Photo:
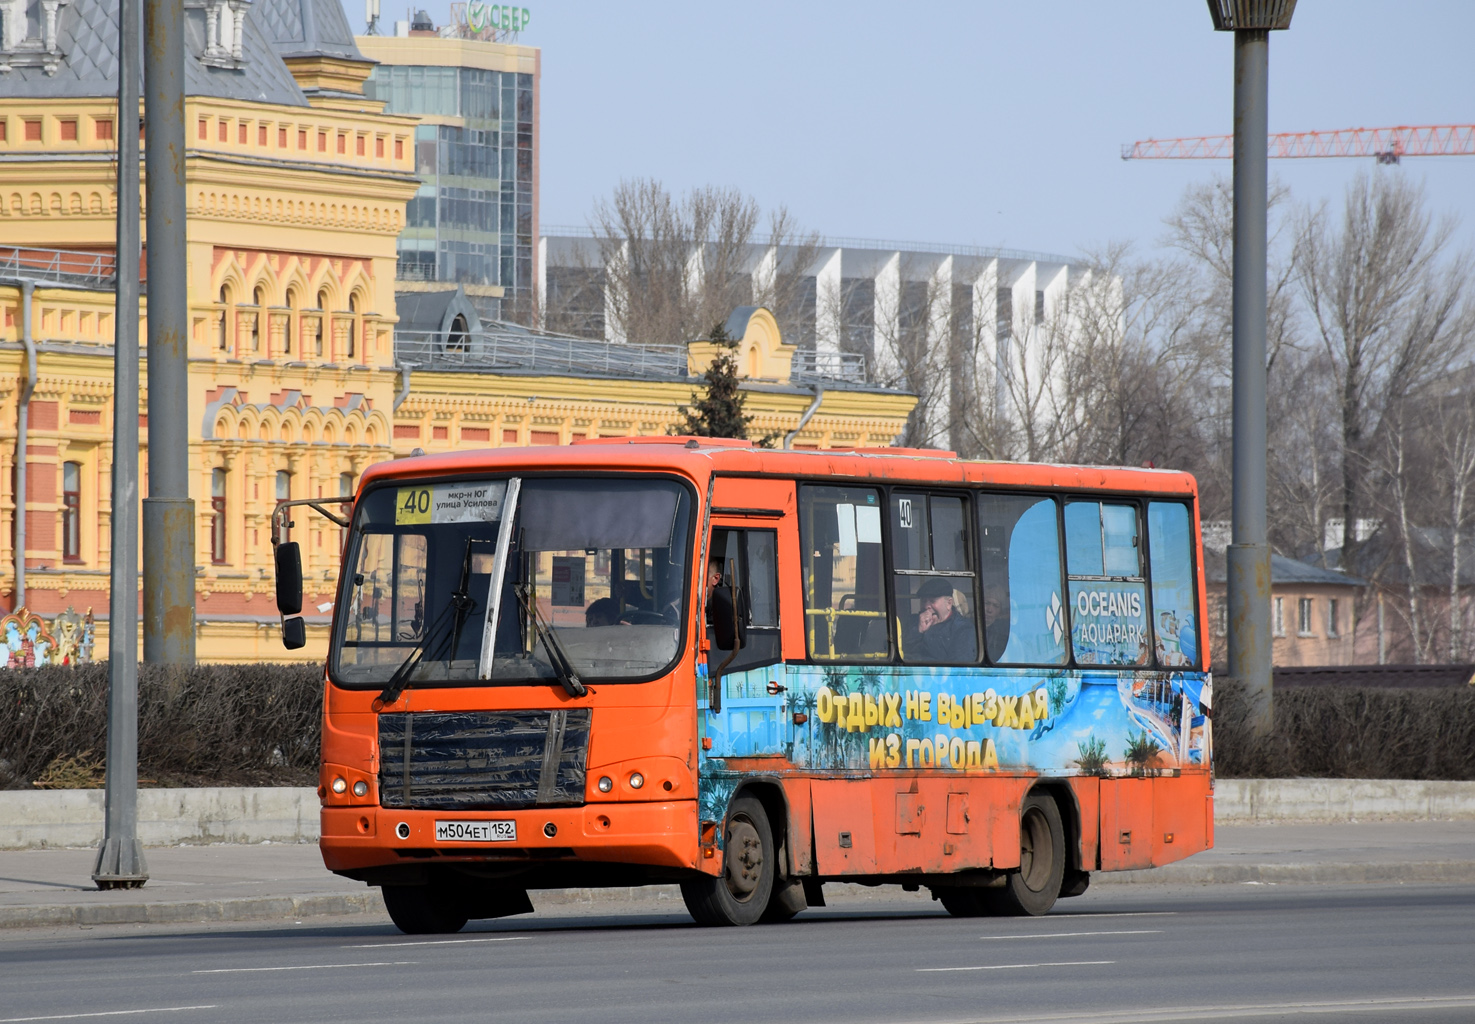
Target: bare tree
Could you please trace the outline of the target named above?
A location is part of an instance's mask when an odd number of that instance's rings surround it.
[[[603,334],[621,341],[677,345],[706,335],[738,306],[752,304],[769,306],[787,334],[798,325],[804,277],[818,250],[818,236],[800,233],[788,211],[780,206],[768,215],[768,236],[757,233],[763,217],[756,200],[736,189],[708,186],[674,197],[659,180],[640,179],[623,181],[593,211],[594,258],[572,282],[586,279],[601,290]],[[567,315],[556,306],[550,283],[549,320]]]
[[[1333,229],[1325,207],[1303,215],[1298,236],[1298,281],[1313,333],[1335,385],[1340,433],[1340,513],[1344,524],[1340,564],[1351,567],[1359,533],[1356,525],[1369,509],[1369,477],[1387,412],[1418,396],[1470,354],[1471,312],[1465,291],[1470,267],[1467,256],[1448,257],[1452,225],[1447,220],[1435,224],[1426,210],[1422,190],[1400,178],[1382,174],[1359,177],[1348,189],[1340,228]],[[1406,466],[1405,442],[1390,440],[1385,446],[1399,466]]]

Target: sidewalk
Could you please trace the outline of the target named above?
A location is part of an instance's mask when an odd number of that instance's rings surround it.
[[[0,927],[279,920],[338,915],[384,913],[378,890],[326,872],[314,843],[159,847],[145,850],[151,879],[143,889],[101,892],[89,880],[96,851],[90,848],[0,851]],[[1216,848],[1184,861],[1153,870],[1093,875],[1092,885],[1128,884],[1325,883],[1412,882],[1475,883],[1475,821],[1382,821],[1362,823],[1229,825],[1216,827]],[[670,900],[681,907],[674,886],[633,889],[535,891],[533,901],[540,908],[572,903]],[[830,884],[837,897],[858,887]]]

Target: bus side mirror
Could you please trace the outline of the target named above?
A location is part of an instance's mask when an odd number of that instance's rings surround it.
[[[276,603],[280,614],[284,616],[299,616],[302,610],[303,588],[300,548],[298,543],[289,541],[277,545],[275,549],[275,571]]]
[[[731,588],[724,586],[718,586],[711,589],[707,603],[707,615],[713,630],[714,646],[722,650],[729,651],[734,650],[740,645]]]
[[[284,646],[287,650],[296,650],[305,646],[306,641],[305,621],[300,615],[284,618],[282,622],[282,638]]]

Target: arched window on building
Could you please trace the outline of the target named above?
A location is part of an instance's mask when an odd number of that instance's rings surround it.
[[[226,562],[226,470],[222,468],[212,469],[211,494],[211,557],[213,563],[218,564]]]
[[[230,320],[233,314],[233,297],[230,290],[227,286],[222,286],[219,293],[218,301],[221,306],[221,310],[217,333],[217,346],[220,351],[229,351]]]
[[[293,350],[293,341],[298,310],[298,295],[295,289],[287,291],[286,302],[288,310],[284,334],[283,353],[290,356]]]
[[[266,313],[265,302],[265,290],[259,286],[254,293],[254,302],[256,309],[253,315],[250,339],[251,352],[259,352],[261,339],[265,322]]]
[[[347,348],[345,355],[348,360],[354,359],[357,347],[356,342],[360,324],[360,305],[358,293],[350,295],[349,306],[352,316],[346,342]]]
[[[78,462],[66,462],[63,466],[63,559],[69,561],[81,561],[80,538],[80,512],[81,466]]]
[[[324,341],[328,314],[327,310],[328,304],[327,291],[320,291],[317,299],[319,314],[316,325],[316,332],[314,346],[314,354],[319,357],[323,356],[325,347]]]

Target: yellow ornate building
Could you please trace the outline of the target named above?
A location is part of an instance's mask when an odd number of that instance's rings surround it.
[[[276,500],[345,494],[369,464],[423,450],[562,443],[581,437],[669,433],[711,356],[700,342],[683,351],[564,338],[480,321],[460,288],[425,281],[396,296],[396,240],[415,189],[414,118],[388,114],[360,88],[373,66],[356,49],[338,0],[256,0],[225,36],[229,0],[203,0],[185,13],[195,21],[186,77],[191,466],[197,514],[197,645],[201,661],[283,660],[272,596],[269,519]],[[117,457],[137,457],[143,474],[147,452],[115,453],[111,442],[114,186],[116,64],[111,53],[116,0],[79,0],[61,7],[51,36],[0,42],[0,340],[0,608],[18,605],[15,535],[19,400],[29,379],[34,388],[27,416],[25,606],[44,616],[91,608],[99,620],[97,657],[106,656],[111,467]],[[735,312],[728,331],[742,340],[740,359],[754,432],[791,432],[819,400],[795,445],[847,447],[890,443],[912,409],[913,397],[851,381],[804,374],[766,309]],[[337,527],[302,513],[292,536],[303,543],[309,600],[316,608],[302,660],[322,659],[341,540]]]

